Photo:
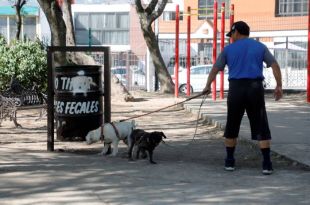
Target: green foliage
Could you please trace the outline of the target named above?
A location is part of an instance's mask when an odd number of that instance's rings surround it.
[[[4,38],[0,36],[0,89],[3,90],[9,83],[12,76],[15,76],[16,79],[19,80],[24,87],[31,88],[35,82],[39,86],[40,90],[45,90],[47,87],[47,66],[46,51],[43,44],[39,40],[33,41],[14,41],[9,45],[7,45]]]

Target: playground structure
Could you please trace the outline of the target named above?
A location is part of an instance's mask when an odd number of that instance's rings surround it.
[[[190,77],[191,55],[191,16],[199,14],[190,12],[195,11],[199,12],[201,10],[205,10],[207,14],[207,9],[193,9],[190,7],[187,8],[187,13],[182,14],[187,17],[187,46],[186,44],[187,60],[186,66],[187,72],[187,86],[186,84],[187,90],[186,95],[190,97]],[[179,68],[179,22],[180,18],[179,5],[176,5],[176,32],[175,57],[175,96],[178,97],[179,95],[179,82],[178,78]],[[216,60],[217,56],[217,32],[218,26],[217,28],[218,14],[218,2],[214,0],[213,11],[213,42],[212,63],[214,64]],[[221,29],[220,47],[221,51],[223,50],[225,43],[225,3],[221,3]],[[220,71],[220,99],[224,99],[224,71]],[[212,83],[212,100],[216,100],[217,96],[216,95],[216,78]],[[232,26],[234,19],[234,7],[233,3],[230,7],[230,26]]]
[[[307,70],[307,102],[310,103],[310,62],[309,64],[310,60],[310,50],[309,52],[310,44],[310,3],[308,3],[308,54],[307,59],[308,59],[307,63],[308,61]]]
[[[304,34],[298,34],[296,36],[286,36],[282,34],[277,34],[270,36],[264,35],[260,37],[255,31],[251,37],[265,44],[276,57],[281,67],[283,80],[283,89],[298,90],[307,90],[307,102],[310,102],[310,68],[309,64],[310,56],[309,51],[310,43],[310,18],[308,14],[308,25],[307,40]],[[182,64],[186,64],[186,68],[189,72],[192,57],[190,52],[191,34],[189,33],[191,24],[191,16],[198,15],[194,11],[198,11],[202,9],[194,9],[188,8],[186,13],[180,14],[184,16],[183,21],[187,19],[187,29],[188,33],[186,34],[187,38],[186,43],[186,58],[188,62]],[[221,49],[224,47],[225,41],[223,28],[225,28],[225,22],[221,17],[222,21],[217,21],[218,14],[213,16],[213,36],[212,61],[214,64],[216,57],[216,51],[220,52],[216,47],[219,40],[216,39],[217,33],[217,24],[221,22],[220,32],[220,45]],[[176,9],[176,19],[175,50],[175,73],[178,73],[178,69],[180,68],[179,62],[177,59],[180,55],[178,51],[181,41],[179,38],[179,22],[180,12],[177,4]],[[271,68],[264,68],[264,74],[266,78],[266,85],[269,86],[268,89],[273,89],[275,84]],[[234,21],[234,7],[233,3],[230,7],[230,27]],[[216,92],[215,82],[212,83],[212,99],[216,100]],[[175,96],[178,97],[178,80],[176,74],[175,79]],[[214,1],[214,14],[217,13],[217,1]],[[222,5],[220,14],[225,13],[225,6]],[[223,92],[220,90],[219,94],[221,99],[223,99]],[[265,41],[266,38],[275,39],[271,42]],[[188,89],[186,94],[190,96],[190,89]],[[259,23],[259,19],[255,21]],[[184,48],[183,50],[183,56],[184,54]]]

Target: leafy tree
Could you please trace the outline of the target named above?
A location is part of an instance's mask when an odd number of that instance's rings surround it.
[[[135,0],[136,10],[140,19],[140,23],[143,34],[145,40],[151,55],[155,69],[159,79],[161,87],[161,92],[168,93],[173,93],[174,91],[173,83],[160,52],[157,39],[154,32],[152,28],[152,24],[163,12],[168,0],[152,0],[149,4],[144,7],[141,2],[141,0]]]
[[[5,55],[7,52],[8,48],[7,45],[6,47],[7,43],[5,39],[1,34],[0,37],[0,76],[2,76],[3,70],[5,67],[5,61],[6,63]],[[6,83],[3,77],[1,77],[0,84],[0,88],[2,88],[5,84]]]
[[[33,41],[20,41],[18,40],[12,41],[10,45],[7,45],[3,37],[0,37],[0,85],[0,89],[3,90],[8,85],[10,81],[13,76],[20,81],[23,86],[30,88],[34,85],[32,84],[35,83],[39,86],[41,90],[45,90],[47,87],[47,66],[46,51],[44,46],[39,40]]]

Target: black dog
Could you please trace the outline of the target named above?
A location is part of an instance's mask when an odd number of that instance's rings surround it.
[[[128,144],[128,156],[129,160],[132,160],[132,153],[134,145],[136,145],[136,144],[146,132],[144,130],[140,129],[134,129],[131,134],[129,138],[129,143],[127,139],[125,140],[124,141],[127,146]],[[147,155],[145,151],[146,150],[142,150],[142,156],[141,156],[143,159],[147,157]]]
[[[141,151],[142,155],[146,155],[145,151],[148,151],[149,155],[149,159],[150,163],[155,164],[157,163],[153,161],[153,152],[156,146],[166,137],[163,132],[159,132],[155,131],[150,133],[140,129],[134,129],[132,133],[129,140],[129,148],[128,155],[130,160],[132,160],[132,155],[133,147],[135,146],[137,147],[136,158],[137,159],[139,159],[139,155]]]

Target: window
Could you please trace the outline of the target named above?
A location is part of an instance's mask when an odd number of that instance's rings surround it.
[[[276,0],[276,16],[304,16],[308,15],[308,0]]]
[[[12,17],[9,18],[9,33],[10,37],[8,38],[12,39],[15,39],[17,30],[16,19],[16,18],[12,16]]]
[[[15,16],[4,16],[0,17],[0,35],[3,35],[6,39],[8,41],[15,39],[17,30],[16,20]],[[37,35],[36,30],[36,17],[30,17],[26,16],[28,17],[22,17],[22,24],[20,36],[20,39],[23,39],[25,37],[29,39],[35,39],[36,35]],[[9,37],[8,35],[9,33]]]
[[[77,43],[81,45],[86,45],[90,44],[95,45],[105,45],[103,44],[112,45],[124,45],[129,44],[129,13],[118,13],[114,12],[112,13],[75,13],[75,30]]]
[[[7,38],[7,18],[5,17],[0,17],[0,35],[5,36],[3,37]]]
[[[164,11],[162,17],[163,15],[163,20],[165,21],[169,21],[176,20],[176,12],[174,11]],[[179,19],[181,22],[183,19],[183,12],[180,12]]]
[[[199,66],[201,67],[192,68],[190,72],[192,74],[206,74],[207,72],[207,67],[203,66]]]
[[[23,36],[28,39],[34,40],[36,36],[36,18],[34,17],[26,17],[28,18],[24,18],[23,25]]]
[[[192,74],[196,74],[200,75],[198,74],[202,75],[209,74],[212,68],[212,66],[203,66],[205,65],[201,66],[193,67],[192,66],[191,71],[190,73]]]
[[[213,19],[213,14],[214,0],[198,0],[198,8],[201,10],[198,10],[198,18],[199,20],[206,19]],[[221,4],[224,3],[225,3],[225,17],[228,18],[229,18],[229,12],[230,0],[218,0],[218,18],[221,18],[221,12],[220,14],[221,8]]]

